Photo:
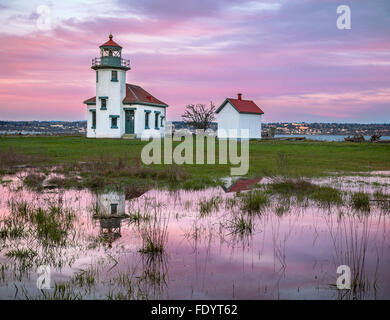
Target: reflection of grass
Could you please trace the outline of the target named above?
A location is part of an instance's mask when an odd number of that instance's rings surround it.
[[[161,213],[157,213],[157,206],[155,209],[155,213],[151,219],[143,223],[139,228],[141,237],[143,242],[143,246],[139,251],[140,253],[145,254],[156,255],[161,254],[165,251],[165,247],[167,240],[168,232],[167,234],[168,225],[167,221],[162,217]]]
[[[30,259],[34,258],[37,254],[38,253],[31,249],[15,249],[8,251],[5,255],[10,258],[12,258],[20,260],[26,259]]]
[[[212,196],[212,197],[208,199],[204,199],[199,201],[199,208],[201,216],[204,216],[210,213],[215,210],[216,212],[219,208],[219,206],[222,202],[222,198],[219,196]]]
[[[351,198],[351,204],[354,209],[364,211],[370,211],[370,202],[369,195],[363,192],[355,192],[357,193],[352,193]]]
[[[73,276],[72,282],[76,285],[80,287],[84,287],[85,286],[90,287],[96,284],[97,278],[96,280],[97,274],[97,269],[93,268],[88,268],[90,269],[80,271]]]
[[[253,223],[252,218],[251,216],[247,217],[241,214],[237,216],[234,216],[232,220],[229,222],[228,229],[230,229],[233,234],[238,234],[242,236],[247,236],[252,234],[253,230]]]
[[[137,211],[133,212],[129,212],[129,219],[130,223],[141,224],[139,223],[147,221],[151,218],[146,214],[142,214],[140,210],[138,209]]]

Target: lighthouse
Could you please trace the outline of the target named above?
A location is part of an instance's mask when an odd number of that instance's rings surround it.
[[[166,113],[167,104],[156,98],[140,86],[133,84],[126,83],[126,74],[130,69],[130,60],[122,58],[122,47],[113,40],[113,36],[110,33],[109,40],[100,46],[100,57],[93,58],[91,68],[96,72],[96,96],[85,100],[84,103],[87,107],[87,138],[139,138],[142,136],[163,136],[165,127]]]

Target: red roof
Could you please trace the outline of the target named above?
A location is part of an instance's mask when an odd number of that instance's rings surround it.
[[[264,112],[251,100],[243,100],[239,99],[227,98],[217,110],[216,113],[219,113],[226,104],[228,102],[240,113],[260,114],[264,114]]]
[[[261,178],[255,178],[253,179],[241,179],[229,187],[225,189],[225,192],[229,193],[230,192],[238,192],[248,190],[253,186],[260,182],[261,180]]]
[[[91,98],[90,98],[84,101],[83,103],[86,104],[96,104],[96,96]]]
[[[118,47],[122,48],[121,46],[111,39],[114,37],[110,34],[109,36],[109,40],[100,46],[100,47],[107,46]]]
[[[136,85],[130,84],[126,84],[126,95],[122,102],[125,104],[140,104],[155,105],[165,107],[169,106],[168,105],[160,100],[159,100],[153,96],[141,87]],[[96,97],[92,97],[92,98],[86,100],[82,103],[89,104],[96,104]]]

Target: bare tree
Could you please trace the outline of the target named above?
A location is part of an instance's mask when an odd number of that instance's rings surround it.
[[[211,125],[215,118],[215,114],[216,108],[214,104],[210,101],[210,106],[206,106],[205,104],[195,104],[197,105],[191,104],[186,106],[185,113],[181,116],[186,124],[195,128],[196,129],[200,129],[207,130]]]

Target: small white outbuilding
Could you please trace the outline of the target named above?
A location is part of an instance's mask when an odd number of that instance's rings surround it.
[[[249,139],[261,139],[261,120],[264,113],[252,100],[242,100],[242,93],[239,93],[237,99],[227,98],[216,111],[218,128],[217,137],[222,139],[231,138],[237,138],[234,134],[229,133],[229,130],[235,130],[240,138],[240,129],[247,129],[249,132]]]

